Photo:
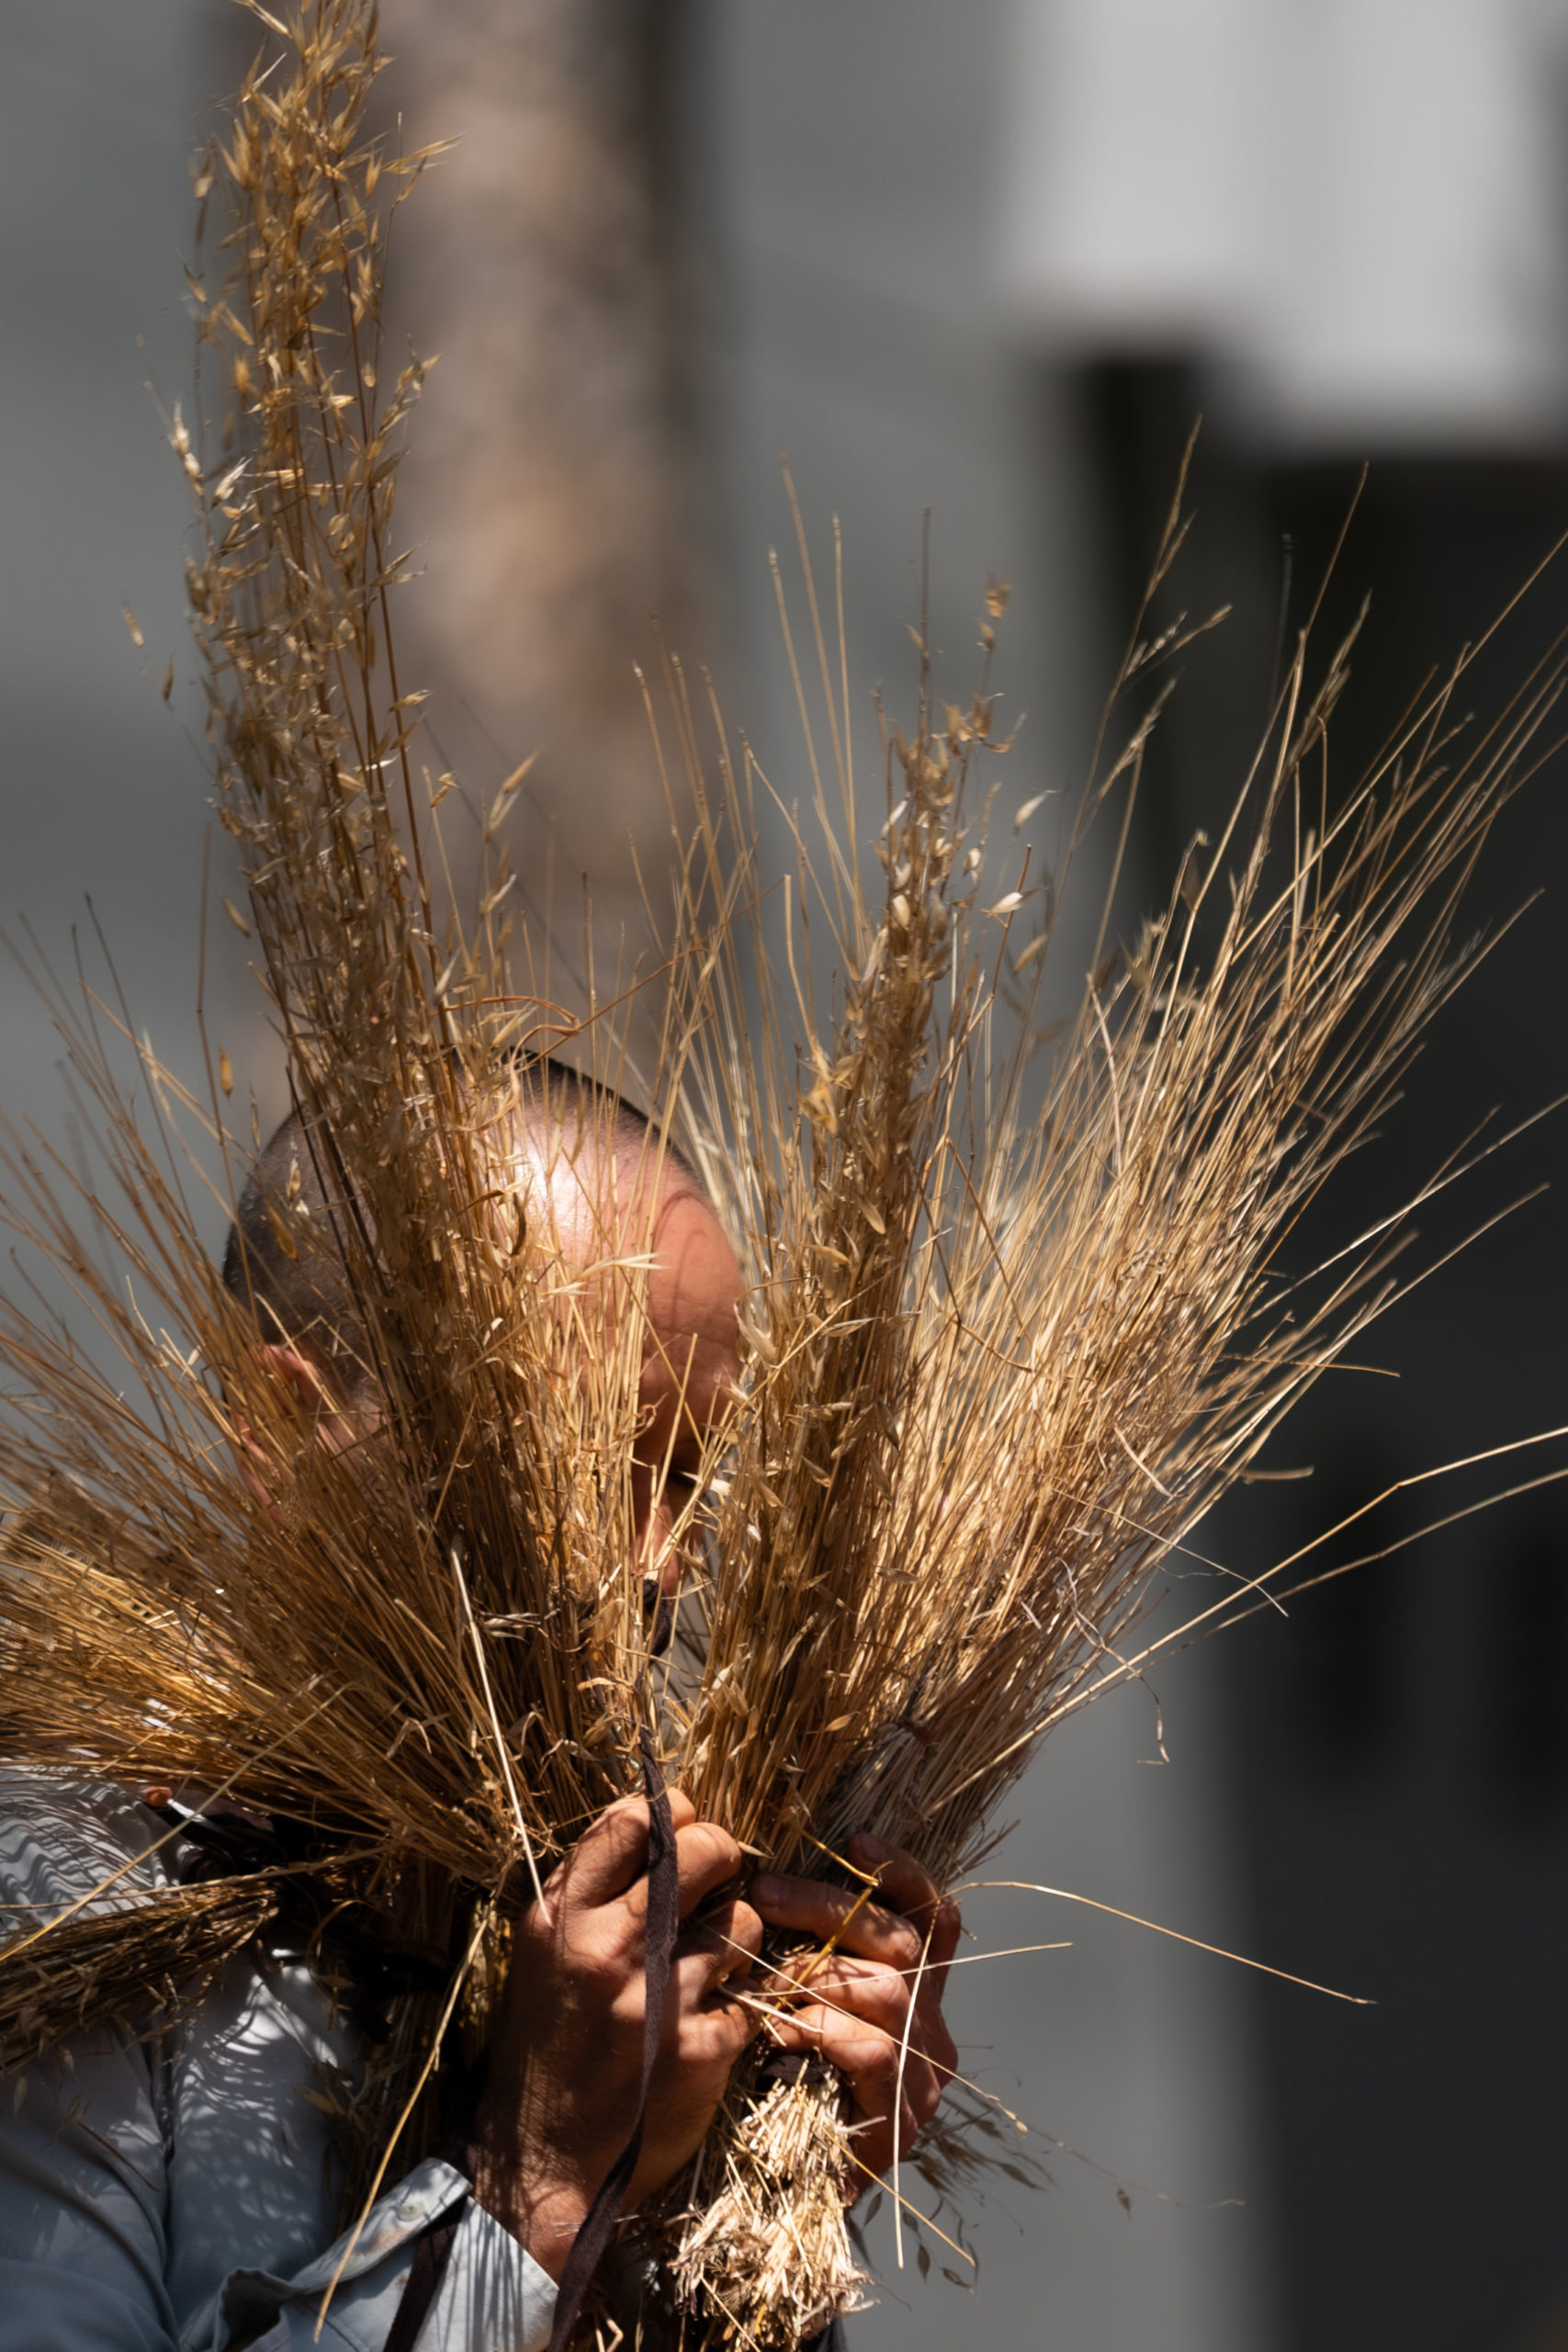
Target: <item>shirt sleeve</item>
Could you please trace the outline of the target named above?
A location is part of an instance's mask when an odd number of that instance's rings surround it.
[[[158,2092],[159,2064],[154,2042],[107,2030],[82,2037],[0,2083],[0,2352],[175,2352],[178,2324],[167,2284],[167,2136]],[[122,1863],[129,1847],[89,1811],[61,1810],[58,1836],[40,1836],[35,1790],[23,1783],[7,1788],[0,1828],[0,1940],[46,1920]]]
[[[217,2325],[209,2346],[192,2347],[192,2352],[227,2352],[231,2345],[245,2345],[251,2352],[302,2352],[318,2346],[337,2352],[382,2352],[406,2287],[416,2245],[425,2228],[464,2205],[438,2292],[417,2340],[417,2352],[542,2352],[549,2338],[557,2293],[551,2278],[506,2230],[469,2198],[468,2184],[452,2166],[429,2159],[375,2205],[345,2263],[348,2233],[287,2281],[253,2269],[231,2272],[219,2296]],[[322,2317],[322,2304],[341,2262],[344,2269]]]
[[[0,2083],[0,2352],[223,2352],[233,2343],[288,2352],[319,2344],[346,2352],[383,2352],[423,2230],[465,2203],[442,2283],[418,2339],[419,2352],[536,2352],[547,2343],[556,2302],[553,2282],[507,2231],[470,2200],[463,2177],[434,2159],[418,2166],[376,2203],[344,2267],[318,2340],[317,2318],[350,2240],[346,2233],[317,2256],[333,2207],[306,2140],[279,2133],[297,2086],[309,2081],[310,2034],[254,1974],[210,1993],[186,2034],[183,2063],[170,2066],[169,2036],[110,2030],[79,2037]],[[147,1846],[146,1822],[118,1791],[63,1792],[0,1775],[0,1941],[82,1898]],[[159,1883],[155,1858],[130,1872],[132,1884]]]
[[[165,2154],[152,2094],[148,2052],[129,2040],[107,2037],[78,2042],[0,2086],[0,2352],[175,2352],[176,2320],[165,2282]]]

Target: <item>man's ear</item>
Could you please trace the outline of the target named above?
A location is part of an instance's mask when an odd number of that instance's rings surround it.
[[[294,1395],[300,1406],[333,1409],[336,1402],[325,1366],[313,1351],[288,1342],[262,1342],[257,1352],[271,1375]]]
[[[292,1395],[295,1403],[312,1416],[316,1443],[333,1455],[346,1453],[361,1445],[375,1425],[377,1415],[352,1404],[328,1358],[308,1341],[263,1342],[258,1352],[268,1372]]]
[[[287,1342],[263,1342],[256,1352],[269,1377],[292,1396],[297,1405],[315,1417],[316,1439],[333,1453],[343,1452],[353,1440],[342,1424],[343,1411],[324,1363],[308,1348]],[[234,1432],[240,1453],[239,1475],[246,1488],[263,1504],[271,1504],[272,1496],[264,1476],[273,1465],[265,1450],[256,1441],[250,1422],[236,1416]]]

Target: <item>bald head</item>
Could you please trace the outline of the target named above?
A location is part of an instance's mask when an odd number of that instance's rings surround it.
[[[741,1272],[713,1206],[687,1159],[637,1110],[563,1065],[525,1065],[495,1110],[491,1127],[502,1182],[533,1204],[529,1211],[567,1261],[585,1271],[619,1253],[635,1225],[634,1250],[647,1271],[631,1481],[632,1528],[637,1573],[672,1591],[679,1580],[690,1503],[713,1432],[725,1424],[739,1389]],[[223,1262],[224,1282],[238,1297],[254,1302],[265,1351],[278,1374],[319,1399],[324,1377],[333,1408],[318,1422],[318,1442],[346,1429],[356,1443],[378,1423],[381,1408],[336,1234],[345,1208],[335,1196],[304,1120],[291,1115],[269,1141],[243,1193]]]
[[[367,1383],[365,1335],[350,1293],[343,1237],[345,1206],[325,1151],[303,1114],[293,1112],[267,1140],[243,1189],[224,1253],[221,1276],[230,1292],[251,1306],[265,1341],[304,1350],[331,1374],[348,1401]],[[615,1171],[612,1193],[626,1195],[643,1172],[662,1165],[668,1192],[705,1197],[691,1163],[661,1129],[617,1094],[563,1063],[544,1057],[518,1064],[495,1119],[497,1138],[508,1159],[525,1159],[545,1179],[558,1219],[564,1195],[555,1171],[563,1170],[567,1188],[596,1192],[606,1165]]]

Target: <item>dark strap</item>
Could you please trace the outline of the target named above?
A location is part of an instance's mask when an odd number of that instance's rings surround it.
[[[669,1799],[650,1730],[646,1724],[638,1727],[644,1778],[650,1815],[645,1944],[645,2019],[641,2073],[637,2114],[628,2141],[595,2196],[572,2243],[558,2287],[549,2352],[564,2352],[594,2272],[608,2245],[640,2153],[646,2120],[649,2085],[660,2043],[662,2013],[679,1932],[679,1885],[677,1850]]]
[[[390,2329],[385,2340],[384,2352],[414,2352],[421,2331],[440,2287],[467,2205],[466,2199],[421,2234],[415,2245],[409,2276]]]

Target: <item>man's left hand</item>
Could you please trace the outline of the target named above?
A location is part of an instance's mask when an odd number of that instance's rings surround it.
[[[790,2016],[775,2015],[774,2031],[784,2047],[820,2052],[840,2071],[849,2086],[856,2162],[864,2167],[849,2202],[905,2152],[934,2113],[955,2066],[956,2050],[941,2011],[944,1983],[962,1928],[957,1905],[942,1899],[927,1873],[912,1858],[865,1835],[851,1840],[847,1859],[878,1883],[871,1901],[818,1882],[765,1874],[749,1889],[749,1901],[766,1924],[835,1947],[825,1961],[811,1953],[782,1973],[779,1992],[795,1983]]]

